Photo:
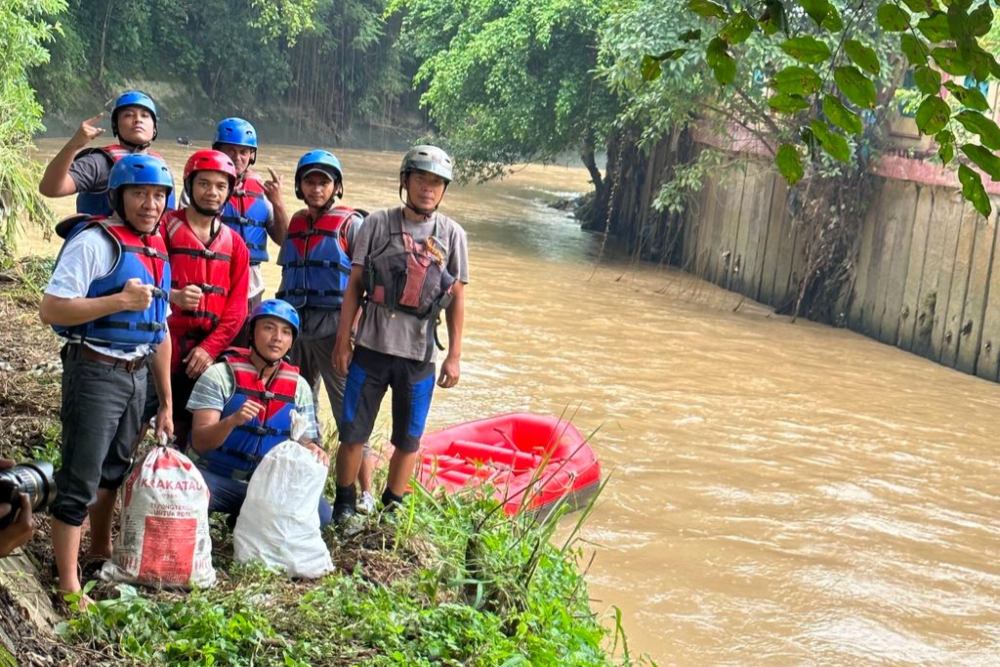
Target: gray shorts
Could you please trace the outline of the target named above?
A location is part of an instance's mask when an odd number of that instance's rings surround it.
[[[321,384],[325,388],[339,433],[342,427],[343,404],[346,378],[338,375],[333,368],[332,356],[336,341],[336,333],[339,322],[339,311],[325,311],[305,310],[300,312],[302,323],[302,329],[291,350],[289,356],[291,363],[299,367],[299,373],[311,387],[318,415]],[[369,443],[365,442],[366,451],[370,449]]]
[[[145,400],[148,366],[132,372],[96,361],[79,359],[77,345],[66,345],[62,350],[63,366],[61,418],[62,426],[62,465],[54,475],[58,491],[51,508],[51,516],[71,526],[80,526],[87,515],[87,507],[95,500],[98,488],[116,489],[122,484],[131,464]]]

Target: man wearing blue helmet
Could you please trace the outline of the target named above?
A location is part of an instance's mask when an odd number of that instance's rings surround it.
[[[76,592],[82,588],[77,569],[82,524],[89,513],[91,529],[90,560],[108,559],[111,554],[111,526],[117,491],[129,467],[145,401],[147,376],[151,369],[160,406],[157,415],[157,437],[172,435],[172,402],[169,371],[171,348],[167,334],[171,275],[164,242],[157,229],[174,181],[162,160],[146,155],[126,155],[111,170],[108,183],[112,217],[77,216],[57,225],[57,232],[67,238],[41,302],[40,316],[67,340],[62,350],[62,464],[55,477],[59,493],[51,507],[53,549],[62,591]]]
[[[273,170],[269,170],[271,179],[265,182],[249,168],[256,163],[258,144],[256,129],[247,121],[236,117],[224,119],[218,124],[212,147],[230,157],[235,165],[237,173],[237,182],[221,214],[221,220],[241,236],[249,249],[251,266],[248,296],[248,311],[252,311],[262,298],[264,287],[261,263],[269,260],[267,241],[269,237],[277,244],[283,243],[289,222],[281,194],[281,179]],[[246,345],[246,341],[239,336],[234,344]]]
[[[341,305],[350,273],[354,239],[362,223],[362,215],[349,207],[334,205],[344,192],[342,167],[338,158],[327,150],[307,151],[298,162],[294,179],[296,196],[306,204],[306,208],[295,213],[291,220],[278,259],[282,269],[282,278],[276,296],[295,306],[303,323],[292,351],[292,359],[311,386],[318,404],[321,379],[325,388],[339,429],[342,410],[345,378],[333,372],[332,359],[339,323]],[[371,458],[366,456],[361,471],[362,496],[358,506],[367,512],[374,508],[374,499],[371,493]]]
[[[133,90],[124,92],[115,100],[111,113],[111,129],[118,142],[98,148],[89,147],[90,143],[106,131],[98,126],[103,113],[83,121],[73,136],[48,164],[39,185],[39,193],[52,198],[77,194],[77,211],[83,214],[109,216],[112,212],[108,196],[108,180],[111,169],[120,159],[131,154],[146,154],[161,157],[148,148],[157,135],[157,111],[153,100],[143,92]],[[168,207],[173,208],[173,198],[169,198]]]
[[[193,415],[192,437],[190,453],[201,471],[211,493],[209,511],[227,513],[235,520],[246,497],[249,479],[265,455],[274,447],[290,438],[291,412],[294,408],[309,424],[301,444],[311,450],[324,465],[329,465],[329,457],[320,445],[311,387],[285,359],[299,333],[300,321],[296,310],[283,300],[271,299],[262,302],[251,314],[248,322],[250,345],[248,349],[230,348],[219,362],[211,366],[197,380],[186,407]],[[329,523],[332,511],[328,502],[322,498],[319,508],[321,524]]]

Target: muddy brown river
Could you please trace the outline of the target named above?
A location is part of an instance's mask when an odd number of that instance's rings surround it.
[[[767,309],[679,272],[606,257],[594,268],[600,240],[545,203],[588,188],[583,169],[526,167],[502,183],[450,189],[442,209],[461,222],[469,233],[471,270],[461,384],[453,390],[438,390],[430,417],[431,428],[502,412],[526,410],[570,415],[582,432],[595,431],[593,443],[610,480],[582,534],[583,566],[594,556],[587,575],[594,610],[610,628],[618,606],[632,655],[646,653],[662,665],[1000,665],[1000,386],[956,372],[849,332],[772,315]],[[372,209],[395,204],[399,153],[336,150],[346,169],[346,204]],[[303,148],[267,145],[258,161],[283,173],[286,203],[294,207],[290,173]],[[55,253],[58,247],[32,231],[22,243],[23,251]],[[177,175],[189,149],[167,144],[164,151]],[[45,139],[41,154],[52,155],[61,143]],[[279,279],[273,264],[267,274],[271,294]],[[57,213],[68,214],[73,202],[56,202]]]

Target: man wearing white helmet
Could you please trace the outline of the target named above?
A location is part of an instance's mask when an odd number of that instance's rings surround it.
[[[437,210],[453,177],[451,159],[442,149],[422,144],[407,151],[399,171],[399,193],[403,206],[371,213],[355,238],[351,273],[345,292],[333,361],[338,372],[347,375],[336,471],[335,522],[343,524],[355,513],[356,482],[363,455],[363,446],[372,432],[382,398],[388,388],[392,387],[392,443],[394,447],[382,502],[387,509],[400,502],[414,471],[435,382],[435,343],[442,350],[446,349],[437,342],[436,325],[443,310],[447,321],[448,349],[436,384],[445,389],[459,383],[464,313],[464,287],[468,280],[467,236],[459,224]],[[362,315],[352,350],[351,327],[360,308]]]

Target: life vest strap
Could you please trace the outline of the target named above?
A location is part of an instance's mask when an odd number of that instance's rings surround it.
[[[331,230],[316,228],[310,228],[306,230],[289,233],[287,234],[287,238],[309,238],[314,236],[339,237],[340,235],[340,230]]]
[[[327,296],[343,296],[344,292],[343,290],[321,290],[302,288],[295,288],[287,290],[279,290],[276,294],[276,298],[281,299],[285,296],[318,296],[322,297]]]
[[[295,397],[268,391],[263,391],[252,389],[238,387],[236,391],[241,394],[264,400],[277,400],[286,403],[295,403]]]
[[[251,433],[258,436],[279,436],[290,437],[290,430],[282,429],[276,429],[260,425],[256,426],[250,426],[245,424],[237,427],[237,428]],[[230,455],[238,455],[238,453],[232,450],[223,450]],[[261,459],[258,457],[248,457],[248,460],[256,461]]]
[[[180,310],[181,314],[188,317],[197,318],[205,318],[210,320],[214,326],[218,324],[219,320],[218,315],[209,311],[195,310]]]
[[[222,287],[204,283],[188,283],[188,285],[194,285],[200,288],[203,293],[208,294],[215,294],[224,295],[227,291]],[[181,289],[179,281],[172,281],[171,286],[175,289]]]
[[[227,262],[231,260],[231,255],[220,253],[207,249],[198,249],[177,247],[172,248],[168,251],[170,255],[184,255],[207,259]]]
[[[157,322],[125,322],[112,320],[100,323],[100,328],[108,328],[128,330],[149,331],[156,332],[164,330],[166,328],[164,324]]]
[[[228,225],[248,226],[266,228],[267,224],[266,221],[257,220],[241,215],[224,215],[220,217],[222,222]]]
[[[151,257],[155,257],[165,262],[169,261],[169,256],[161,252],[150,246],[137,246],[122,244],[122,248],[124,251]]]
[[[310,267],[314,267],[336,269],[345,274],[350,274],[352,270],[343,266],[339,261],[334,260],[303,259],[286,262],[283,266],[301,268]]]

